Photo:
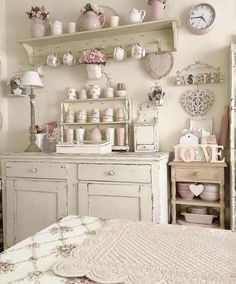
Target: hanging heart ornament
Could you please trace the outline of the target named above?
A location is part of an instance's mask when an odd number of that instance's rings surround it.
[[[203,191],[204,190],[204,186],[201,184],[197,185],[193,184],[191,184],[189,188],[190,190],[195,196],[199,196]]]
[[[204,91],[196,90],[188,90],[190,91],[186,91],[182,96],[181,95],[180,102],[185,111],[192,116],[197,117],[197,116],[201,116],[205,114],[209,111],[212,106],[214,102],[214,94],[212,91],[208,90],[202,90]]]
[[[145,65],[146,69],[151,76],[157,80],[167,76],[172,69],[174,61],[174,58],[171,52],[164,51],[158,50],[158,52],[150,52],[145,58]]]

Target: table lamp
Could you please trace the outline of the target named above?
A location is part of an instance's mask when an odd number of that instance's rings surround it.
[[[26,152],[39,152],[41,151],[39,147],[35,144],[36,139],[35,118],[35,99],[36,95],[34,93],[34,89],[42,88],[44,87],[42,82],[37,72],[35,71],[26,71],[23,77],[21,84],[22,87],[26,88],[30,87],[30,91],[29,98],[30,96],[31,113],[31,117],[30,136],[30,144],[25,151]]]

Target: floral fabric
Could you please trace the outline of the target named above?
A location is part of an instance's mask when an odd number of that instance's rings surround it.
[[[96,284],[93,281],[83,278],[70,279],[57,276],[53,273],[52,268],[55,263],[69,256],[72,249],[79,245],[92,234],[96,234],[97,229],[101,227],[103,220],[100,218],[92,217],[88,217],[68,216],[36,234],[19,243],[0,254],[0,284],[19,284],[17,283],[29,284]]]

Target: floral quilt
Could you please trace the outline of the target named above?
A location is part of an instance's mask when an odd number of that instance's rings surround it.
[[[10,248],[0,254],[0,284],[19,284],[17,283],[26,284],[93,284],[96,283],[86,278],[70,278],[70,279],[57,276],[53,273],[52,268],[55,263],[68,257],[72,249],[80,245],[88,237],[95,234],[96,230],[101,227],[104,220],[100,218],[92,217],[88,217],[68,216],[56,223]]]

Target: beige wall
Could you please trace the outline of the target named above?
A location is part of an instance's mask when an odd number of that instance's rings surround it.
[[[198,60],[221,68],[225,76],[225,82],[221,84],[208,85],[205,87],[214,90],[216,101],[209,114],[214,117],[215,132],[219,135],[221,118],[224,112],[224,107],[228,102],[228,49],[236,30],[236,0],[208,0],[216,9],[217,17],[215,29],[209,34],[202,36],[193,35],[186,29],[185,20],[186,14],[190,6],[200,1],[178,0],[168,0],[168,17],[179,18],[182,24],[179,33],[178,51],[174,53],[175,63],[172,71],[167,78],[160,80],[167,94],[164,101],[164,106],[160,108],[160,130],[161,150],[172,150],[172,146],[178,142],[180,131],[188,126],[188,115],[184,112],[179,103],[179,99],[182,93],[190,88],[186,87],[176,87],[171,85],[170,78],[175,75],[175,72]],[[65,97],[67,86],[80,88],[84,82],[85,76],[83,66],[76,66],[71,68],[61,67],[55,70],[45,67],[45,76],[43,80],[45,88],[37,91],[36,118],[37,124],[60,119],[60,103]],[[42,5],[41,1],[20,0],[20,1],[6,0],[6,20],[8,76],[14,75],[16,71],[27,70],[27,57],[23,47],[17,44],[18,40],[30,38],[30,22],[25,13],[33,5]],[[140,62],[129,59],[123,63],[109,62],[106,67],[107,72],[111,73],[113,82],[125,81],[129,91],[129,95],[133,100],[133,112],[135,117],[138,104],[146,99],[148,90],[154,81],[147,73]],[[9,136],[8,151],[22,151],[26,146],[28,129],[30,121],[30,110],[28,98],[7,98],[8,104]],[[74,21],[79,17],[80,7],[88,1],[62,0],[52,1],[46,0],[42,2],[50,13],[51,19],[59,19],[66,23],[70,21]],[[123,0],[117,1],[97,0],[96,3],[109,6],[115,9],[120,16],[124,17],[130,8],[146,8],[146,0]],[[105,84],[103,79],[100,84]]]

